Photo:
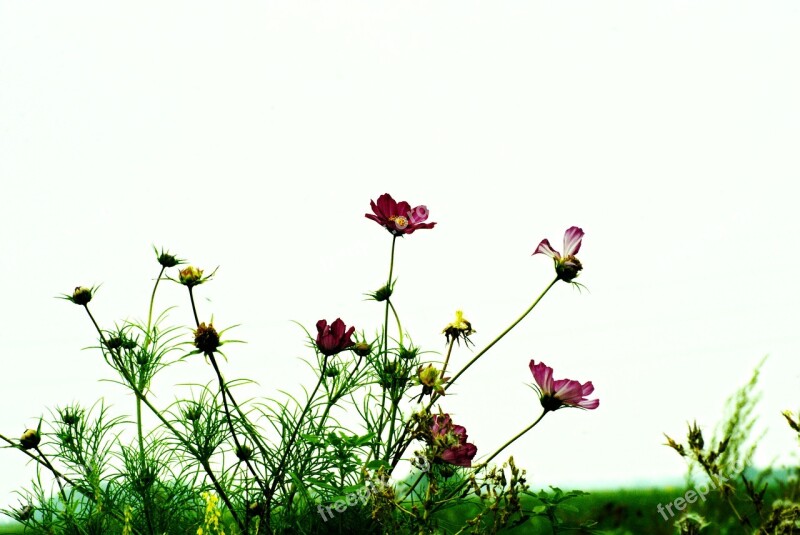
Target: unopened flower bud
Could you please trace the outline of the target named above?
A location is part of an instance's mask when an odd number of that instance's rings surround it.
[[[418,355],[420,350],[416,347],[406,348],[401,346],[398,351],[398,358],[405,360],[410,360],[416,358]]]
[[[179,271],[179,279],[180,283],[190,288],[197,285],[201,283],[202,281],[203,270],[200,269],[194,266],[189,266]]]
[[[388,283],[377,290],[371,293],[366,294],[374,300],[379,302],[386,301],[390,298],[393,292],[394,283]]]
[[[14,511],[12,516],[18,521],[21,522],[25,522],[31,519],[34,513],[34,509],[32,505],[27,504]]]
[[[370,354],[372,349],[371,345],[365,342],[359,342],[354,345],[352,349],[355,354],[361,357],[366,356]]]
[[[122,345],[122,338],[117,336],[113,336],[104,341],[104,343],[109,350],[114,350],[119,349]]]
[[[250,447],[244,444],[240,444],[240,445],[236,447],[235,452],[236,457],[241,461],[247,461],[251,460],[253,451]]]
[[[20,440],[20,445],[22,449],[27,450],[35,448],[40,444],[41,438],[39,434],[36,430],[28,429],[21,435]]]
[[[180,259],[173,255],[163,249],[159,252],[154,245],[154,251],[155,251],[157,260],[160,265],[165,268],[169,268],[174,267],[185,262],[185,261]]]
[[[195,406],[187,408],[183,410],[183,415],[185,419],[189,421],[194,422],[200,419],[202,415],[202,408],[199,404]]]
[[[92,289],[80,286],[76,287],[72,295],[72,302],[78,305],[86,305],[91,301],[92,297]]]
[[[60,414],[62,422],[66,425],[70,426],[74,426],[78,424],[80,420],[80,415],[77,411],[66,409]]]

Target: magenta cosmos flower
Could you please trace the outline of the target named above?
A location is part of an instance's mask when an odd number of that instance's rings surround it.
[[[329,327],[327,321],[323,319],[318,321],[316,325],[318,333],[316,340],[316,345],[319,351],[326,356],[332,356],[355,345],[351,337],[355,330],[354,326],[347,329],[343,321],[338,317]]]
[[[477,449],[475,445],[467,442],[467,433],[465,427],[458,425],[454,425],[448,414],[434,415],[431,431],[433,439],[433,444],[436,456],[443,461],[456,466],[467,467],[471,467],[471,462],[477,453]]]
[[[418,229],[432,229],[436,223],[425,223],[428,217],[428,209],[423,205],[412,208],[409,203],[404,201],[396,202],[387,192],[378,198],[377,203],[371,200],[371,208],[374,214],[365,214],[365,216],[381,225],[395,236],[411,234]]]
[[[599,399],[589,400],[585,398],[595,390],[591,381],[582,384],[578,381],[567,379],[553,380],[553,370],[541,362],[537,364],[531,359],[529,366],[536,383],[534,386],[539,394],[542,407],[547,411],[553,411],[563,407],[575,407],[587,409],[596,409],[599,405]]]
[[[582,269],[582,265],[575,255],[579,252],[584,234],[583,230],[579,227],[573,226],[566,230],[564,237],[564,251],[563,255],[557,251],[552,247],[547,239],[541,241],[533,254],[544,254],[553,258],[558,278],[566,282],[571,282],[578,274]]]

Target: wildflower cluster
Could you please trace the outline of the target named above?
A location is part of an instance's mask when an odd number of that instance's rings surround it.
[[[499,469],[488,464],[539,423],[544,415],[563,407],[598,408],[591,382],[552,379],[552,369],[541,363],[529,365],[543,411],[536,417],[523,413],[527,428],[478,458],[479,446],[469,440],[467,429],[442,408],[447,393],[464,373],[525,318],[559,279],[571,283],[583,266],[576,258],[584,233],[575,226],[566,231],[563,256],[543,240],[535,251],[555,259],[555,279],[518,319],[463,364],[457,352],[472,348],[477,331],[461,309],[441,331],[447,348],[444,358],[432,357],[405,332],[396,296],[395,259],[401,238],[436,227],[426,206],[396,200],[386,192],[370,203],[371,213],[363,214],[388,232],[392,242],[388,274],[380,289],[370,294],[380,321],[370,329],[360,329],[341,318],[317,320],[314,331],[305,330],[314,383],[299,398],[276,390],[263,399],[240,396],[238,388],[250,381],[227,378],[228,344],[237,343],[197,304],[196,293],[204,292],[215,275],[162,248],[154,248],[157,271],[145,322],[126,320],[106,327],[92,314],[97,287],[80,286],[60,297],[81,306],[97,332],[97,349],[114,374],[113,380],[131,393],[129,414],[113,415],[102,401],[88,408],[75,404],[60,408],[15,439],[2,439],[50,474],[54,489],[38,476],[19,508],[7,512],[33,531],[52,533],[90,532],[153,535],[162,533],[237,534],[319,533],[317,509],[325,511],[326,529],[396,533],[437,531],[444,509],[475,488],[486,511],[504,511],[499,518],[480,514],[464,526],[479,532],[522,517],[520,494],[526,487],[524,473],[510,460]],[[176,386],[179,393],[170,405],[153,393],[155,376],[170,366],[199,366],[208,373],[208,383]],[[155,311],[156,292],[165,280],[182,286],[194,322],[188,329],[166,325],[170,307],[160,314]],[[402,462],[413,466],[409,481],[393,482],[392,476]],[[459,422],[475,422],[477,414],[456,415]],[[364,492],[365,484],[381,481]]]

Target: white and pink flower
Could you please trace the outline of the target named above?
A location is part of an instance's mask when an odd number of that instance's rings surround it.
[[[550,257],[554,260],[556,272],[559,279],[570,283],[578,274],[582,269],[582,264],[575,256],[580,250],[584,232],[580,227],[573,226],[565,231],[563,243],[563,255],[558,251],[553,248],[547,239],[543,239],[539,244],[533,254],[543,254]]]

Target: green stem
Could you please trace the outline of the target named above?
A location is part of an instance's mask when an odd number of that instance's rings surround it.
[[[43,461],[42,459],[26,450],[20,448],[18,444],[4,435],[0,434],[0,438],[11,446],[16,448],[31,459],[51,471],[55,477],[60,478],[66,483],[76,490],[91,502],[97,503],[97,499],[94,493],[87,491],[70,478]],[[124,522],[124,516],[117,511],[104,509],[103,512],[106,512],[120,522]],[[139,533],[137,529],[133,528],[135,533]]]
[[[224,501],[240,530],[244,531],[244,524],[240,519],[229,498],[224,490],[214,475],[208,462],[200,458],[199,454],[192,444],[175,428],[147,398],[124,367],[118,354],[113,351],[109,350],[117,365],[118,370],[126,381],[137,398],[141,400],[162,423],[176,438],[190,454],[199,460],[217,492]],[[100,336],[102,345],[108,348],[106,338],[102,330],[89,309],[87,305],[84,305],[85,310]]]
[[[217,377],[219,384],[225,413],[230,432],[237,450],[241,451],[242,446],[237,436],[228,404],[227,399],[225,383],[213,353],[207,354],[211,362]],[[265,485],[262,481],[258,473],[256,472],[249,459],[245,458],[244,461],[248,469],[265,496],[267,495],[267,489]]]
[[[508,447],[538,424],[549,411],[544,410],[541,414],[532,424],[510,439],[490,456],[484,461],[479,464],[474,470],[475,473],[484,467],[493,459]]]
[[[151,340],[150,334],[150,330],[152,323],[152,319],[154,304],[155,297],[157,288],[165,270],[165,267],[162,266],[158,276],[155,282],[151,295],[149,306],[147,325],[144,347],[146,350]]]
[[[515,327],[534,309],[551,288],[552,288],[560,278],[556,277],[543,291],[530,306],[526,311],[477,354],[445,385],[445,391],[473,364]],[[411,428],[407,425],[398,443],[401,445],[392,461],[392,469],[394,469],[402,457],[403,452],[408,448],[412,439],[405,440]],[[440,396],[434,393],[426,409],[428,412]]]
[[[200,324],[194,299],[193,295],[193,291],[191,286],[188,287],[190,297],[191,305],[192,310],[196,325],[199,327]]]
[[[160,281],[166,267],[162,266],[153,287],[149,303],[147,325],[145,332],[145,340],[141,351],[146,352],[152,340],[151,335],[152,318],[153,314],[155,296]],[[137,434],[140,460],[140,464],[144,468],[146,464],[146,455],[144,443],[143,432],[142,403],[140,398],[136,396]],[[154,531],[151,515],[151,508],[149,502],[149,496],[142,496],[145,503],[144,510],[149,533],[153,535]],[[144,392],[146,388],[143,375],[140,371],[139,378],[138,389]]]
[[[316,434],[317,436],[321,435],[324,426],[333,404],[329,399],[323,412],[317,427]],[[286,500],[286,506],[287,510],[291,510],[293,499],[297,491],[296,485],[292,485]],[[307,456],[300,467],[299,474],[304,473],[308,466],[310,460],[310,456]]]
[[[447,351],[445,360],[442,368],[440,377],[443,381],[445,373],[456,339],[454,336],[450,341]]]
[[[530,306],[527,310],[522,313],[520,317],[515,320],[511,325],[502,332],[491,342],[466,364],[448,383],[445,388],[445,391],[482,356],[506,335],[530,313],[534,309],[549,290],[555,285],[559,278],[555,278],[544,290]],[[432,406],[435,400],[433,398],[430,405]]]
[[[43,452],[42,452],[37,445],[34,449],[39,455],[43,463],[54,475],[59,487],[60,493],[64,502],[66,508],[67,504],[67,497],[61,479],[58,474],[58,473]]]
[[[386,300],[391,309],[396,320],[398,330],[399,334],[399,345],[402,346],[403,344],[403,331],[400,319],[398,314],[391,300]]]
[[[239,415],[248,431],[249,436],[257,446],[264,457],[264,462],[267,463],[268,456],[265,448],[238,404],[233,397],[223,378],[213,354],[207,354],[211,362],[217,377],[223,402],[227,423],[236,448],[241,448],[241,445],[236,434],[227,400],[229,399]],[[245,459],[246,466],[253,476],[269,503],[269,494],[266,486],[248,459]],[[190,300],[192,311],[196,326],[199,328],[200,324],[196,305],[193,294],[193,287],[188,285]],[[268,525],[266,530],[271,531]]]
[[[142,405],[141,400],[137,395],[136,399],[137,421],[137,430],[139,450],[140,460],[140,464],[143,470],[146,465],[146,457],[143,436],[142,413]],[[150,535],[154,535],[154,531],[151,514],[150,498],[147,490],[142,491],[142,498],[145,506],[144,509],[146,523]],[[137,386],[143,391],[144,390],[141,384]]]
[[[386,394],[386,388],[383,388],[380,407],[380,412],[378,422],[378,428],[377,439],[374,448],[374,456],[377,460],[379,456],[380,440],[385,425],[384,417],[387,412],[385,408]],[[388,361],[388,324],[391,295],[386,300],[383,328],[383,347],[382,356],[384,366]],[[395,255],[395,251],[397,236],[393,236],[390,257],[390,266],[388,279],[386,287],[387,289],[391,288]]]
[[[388,462],[393,445],[393,439],[395,432],[396,418],[400,400],[403,392],[398,392],[403,386],[397,384],[396,378],[393,378],[391,385],[392,386],[391,395],[391,407],[389,419],[389,432],[386,443],[385,460]],[[395,307],[390,300],[388,301],[396,320],[399,333],[399,344],[402,348],[403,342],[403,332],[401,323]]]
[[[415,488],[420,482],[427,472],[421,470],[420,473],[404,495],[399,501],[398,503],[401,503],[407,499],[412,493]]]
[[[273,481],[267,496],[266,513],[266,518],[269,519],[275,493],[285,474],[285,464],[295,441],[301,425],[306,415],[311,408],[315,397],[324,379],[327,366],[328,356],[325,356],[322,365],[318,381],[296,423],[288,442],[283,448],[283,453],[280,461],[277,466]]]

